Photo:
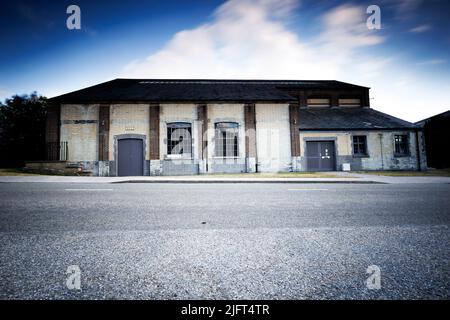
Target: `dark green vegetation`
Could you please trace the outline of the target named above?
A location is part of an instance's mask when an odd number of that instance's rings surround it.
[[[3,103],[0,102],[0,167],[19,167],[23,166],[25,161],[40,160],[45,159],[45,118],[46,98],[35,93],[28,95],[16,95],[8,99]]]

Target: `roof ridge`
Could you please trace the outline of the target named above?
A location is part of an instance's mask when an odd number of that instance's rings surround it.
[[[50,98],[53,102],[69,101],[76,102],[99,101],[103,103],[108,100],[113,101],[173,101],[177,100],[188,101],[192,100],[204,101],[208,100],[215,101],[293,101],[297,99],[286,91],[292,89],[312,88],[353,89],[362,89],[363,87],[334,80],[298,80],[238,79],[168,79],[119,78]]]
[[[247,79],[233,79],[225,78],[227,79],[215,78],[169,78],[117,78],[111,81],[118,81],[148,81],[171,82],[175,81],[184,82],[210,81],[213,82],[257,82],[262,83],[266,82],[270,83],[285,82],[310,82],[308,83],[319,82],[324,83],[329,82],[333,82],[355,86],[361,86],[358,85],[333,79],[253,79],[255,78]]]

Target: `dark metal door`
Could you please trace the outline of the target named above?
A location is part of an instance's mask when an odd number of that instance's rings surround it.
[[[334,141],[308,141],[306,150],[307,158],[307,167],[308,171],[331,171],[335,170],[335,150]]]
[[[122,139],[118,141],[118,176],[143,176],[143,143],[141,139]]]

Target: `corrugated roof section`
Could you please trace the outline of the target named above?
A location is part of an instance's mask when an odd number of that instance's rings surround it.
[[[313,108],[300,109],[299,120],[299,124],[300,130],[339,130],[372,129],[408,129],[417,128],[414,124],[375,110],[370,108],[351,108],[340,107],[336,108],[325,108],[311,109]]]
[[[113,101],[121,101],[177,102],[183,101],[187,102],[204,101],[238,101],[249,102],[253,101],[282,102],[289,102],[295,100],[292,96],[280,89],[299,88],[307,89],[312,88],[363,88],[359,86],[333,80],[310,80],[205,80],[201,79],[195,80],[171,79],[117,79],[111,81],[52,98],[52,102],[63,103],[97,103]]]

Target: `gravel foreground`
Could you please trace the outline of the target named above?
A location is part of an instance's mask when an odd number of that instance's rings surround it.
[[[57,232],[48,233],[34,232],[0,232],[0,239],[0,299],[446,299],[450,298],[450,238],[449,227],[445,225],[433,226],[300,228],[209,229],[149,230],[145,231]],[[81,270],[81,290],[69,290],[66,285],[67,269],[71,265],[78,265]],[[381,290],[369,290],[366,285],[367,269],[371,265],[377,265],[381,270]]]

